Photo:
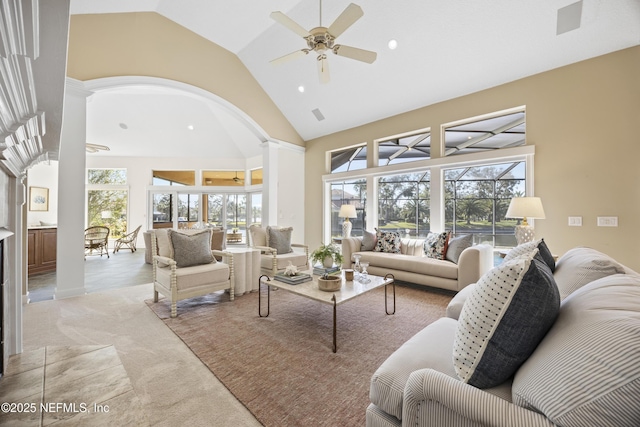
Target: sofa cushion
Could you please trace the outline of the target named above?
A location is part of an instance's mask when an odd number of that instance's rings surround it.
[[[168,234],[173,250],[173,258],[176,262],[178,269],[195,265],[207,264],[215,262],[215,258],[211,254],[211,230],[206,229],[193,232],[185,233],[169,229]]]
[[[363,230],[363,236],[360,250],[363,251],[373,251],[375,247],[377,242],[376,233],[373,233],[366,230]]]
[[[374,250],[375,252],[396,253],[401,253],[401,237],[398,232],[388,231],[381,231],[376,229],[376,244]]]
[[[276,249],[277,254],[282,254],[291,253],[293,250],[291,246],[291,236],[293,229],[293,227],[279,228],[268,226],[267,229],[267,246]]]
[[[411,373],[417,369],[431,368],[446,374],[454,378],[456,374],[452,364],[451,353],[456,327],[456,321],[448,318],[441,318],[419,332],[406,342],[388,358],[380,366],[372,376],[370,386],[370,398],[371,402],[387,413],[402,420],[402,408],[404,387]]]
[[[552,272],[554,272],[556,267],[555,259],[554,258],[543,239],[525,243],[517,246],[509,251],[503,260],[506,261],[515,258],[532,251],[537,248],[539,252],[539,255],[544,262],[548,265]]]
[[[530,253],[505,262],[494,268],[481,277],[466,301],[460,314],[453,352],[454,364],[458,377],[463,381],[479,388],[485,388],[498,385],[509,379],[536,348],[556,319],[559,310],[560,300],[558,290],[549,267],[544,263],[535,258],[537,249]]]
[[[425,240],[424,245],[424,253],[427,257],[441,260],[445,259],[445,254],[447,247],[449,232],[436,233],[434,232],[429,232]]]
[[[573,292],[585,285],[601,278],[616,274],[621,274],[625,273],[624,267],[612,258],[594,249],[583,247],[570,249],[558,260],[554,277],[558,286],[561,298],[564,299]]]
[[[361,257],[361,262],[369,262],[371,266],[392,270],[398,270],[430,276],[456,280],[458,277],[458,266],[452,262],[441,260],[432,259],[425,256],[419,256],[399,254],[390,254],[382,252],[357,252]]]
[[[453,262],[457,264],[461,253],[467,248],[472,246],[473,242],[473,235],[469,234],[466,234],[449,239],[447,247],[445,254],[445,259]]]
[[[563,301],[558,319],[530,358],[524,363],[515,376],[512,390],[514,403],[542,413],[555,424],[566,426],[640,426],[640,406],[637,401],[640,394],[640,278],[634,275],[617,274],[603,278],[586,285],[573,293]]]

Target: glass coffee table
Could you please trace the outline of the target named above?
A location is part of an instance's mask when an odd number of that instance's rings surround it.
[[[268,317],[270,313],[270,293],[271,287],[279,289],[329,305],[333,305],[333,352],[337,353],[337,334],[336,330],[337,316],[337,306],[375,289],[384,286],[385,290],[385,311],[387,315],[391,315],[395,313],[395,284],[393,274],[388,274],[384,277],[369,275],[370,282],[366,283],[362,283],[355,281],[347,281],[344,277],[344,272],[342,272],[342,285],[340,290],[336,291],[323,291],[319,289],[317,279],[321,276],[313,275],[311,271],[305,272],[312,275],[313,280],[294,285],[275,280],[266,275],[262,275],[259,279],[259,292],[258,299],[259,317]],[[262,302],[263,298],[262,285],[267,287],[266,294],[266,314],[263,314]],[[388,306],[388,289],[390,285],[392,292],[392,298],[393,306],[391,312]]]

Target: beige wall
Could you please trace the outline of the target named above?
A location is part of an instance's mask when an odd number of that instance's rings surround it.
[[[120,14],[76,15],[71,16],[67,76],[83,81],[106,77],[135,75],[166,78],[196,86],[222,97],[243,111],[254,120],[273,138],[304,146],[302,139],[236,55],[169,20],[155,13],[124,13]]]
[[[544,238],[553,252],[560,255],[574,246],[589,246],[607,253],[633,269],[640,271],[640,229],[637,224],[640,219],[640,138],[637,133],[640,118],[640,46],[631,48],[543,73],[483,91],[430,106],[307,142],[306,163],[306,194],[318,194],[305,200],[306,242],[312,249],[322,241],[322,231],[318,225],[322,223],[322,176],[325,172],[325,151],[430,126],[434,145],[438,143],[440,124],[524,105],[527,113],[527,144],[535,145],[535,195],[542,197],[547,219],[536,221],[536,236]],[[596,227],[596,216],[618,216],[619,227]],[[568,227],[568,216],[583,216],[583,227]]]

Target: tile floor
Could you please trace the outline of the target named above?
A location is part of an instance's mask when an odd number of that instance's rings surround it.
[[[128,425],[144,426],[149,424],[138,397],[115,349],[112,345],[83,345],[70,347],[60,346],[50,346],[16,355],[10,357],[6,375],[3,379],[3,386],[0,390],[0,401],[3,405],[0,415],[0,425],[25,426],[48,426],[53,424],[69,426],[93,425],[91,426]]]
[[[91,293],[106,290],[148,283],[152,283],[152,265],[144,263],[145,255],[145,248],[139,248],[134,254],[129,250],[122,249],[115,254],[109,253],[110,257],[95,255],[86,257],[85,264],[85,286],[87,293]],[[37,302],[53,299],[56,285],[56,272],[50,272],[28,277],[29,302]]]

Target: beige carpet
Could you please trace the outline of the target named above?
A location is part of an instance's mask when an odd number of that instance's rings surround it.
[[[332,353],[332,307],[279,290],[271,293],[271,314],[265,318],[258,317],[258,293],[243,295],[230,303],[227,295],[219,293],[178,303],[178,318],[169,318],[170,308],[167,300],[148,304],[230,391],[266,426],[364,426],[370,377],[380,364],[405,341],[427,325],[444,315],[446,305],[451,299],[451,294],[399,286],[396,290],[397,308],[395,315],[386,315],[384,308],[384,289],[377,289],[338,307],[338,353]]]

